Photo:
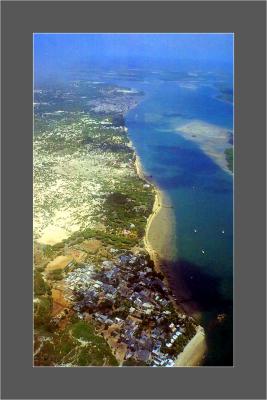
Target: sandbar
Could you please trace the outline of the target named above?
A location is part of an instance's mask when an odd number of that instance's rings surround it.
[[[227,173],[232,174],[227,165],[227,162],[225,154],[225,150],[231,147],[231,144],[229,142],[232,136],[232,132],[228,129],[199,120],[193,120],[177,128],[177,132],[181,135],[186,139],[194,142],[199,145],[203,152],[208,156]]]

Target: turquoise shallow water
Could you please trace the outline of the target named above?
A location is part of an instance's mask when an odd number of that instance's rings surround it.
[[[141,159],[142,164],[154,183],[168,194],[174,208],[176,223],[176,235],[175,242],[177,257],[166,266],[166,272],[179,303],[189,312],[201,311],[202,321],[206,331],[209,350],[206,365],[232,365],[232,328],[233,276],[233,177],[215,164],[194,142],[185,139],[176,131],[180,124],[195,119],[218,125],[229,129],[233,129],[233,104],[216,99],[218,91],[211,80],[195,83],[193,87],[185,87],[177,82],[164,82],[147,78],[145,82],[118,82],[124,85],[144,90],[145,94],[143,101],[134,109],[129,112],[126,119],[130,137]],[[224,320],[219,323],[217,318],[218,314],[225,314]]]

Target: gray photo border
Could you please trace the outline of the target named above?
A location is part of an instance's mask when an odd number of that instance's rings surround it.
[[[265,399],[266,347],[265,257],[266,185],[265,153],[266,149],[265,129],[266,125],[265,111],[266,107],[266,3],[261,1],[108,1],[2,1],[2,199],[2,399],[88,399],[119,399],[123,398],[174,399]],[[160,369],[140,368],[32,368],[32,36],[33,32],[230,32],[235,34],[235,280],[235,330],[234,335],[235,367],[177,368]]]

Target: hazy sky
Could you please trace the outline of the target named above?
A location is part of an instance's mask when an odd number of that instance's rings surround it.
[[[34,58],[35,72],[37,76],[45,74],[49,72],[61,72],[81,66],[109,65],[146,67],[151,66],[155,67],[163,65],[178,66],[186,61],[193,62],[197,65],[203,63],[210,63],[214,65],[225,64],[232,65],[233,49],[233,34],[34,34]]]

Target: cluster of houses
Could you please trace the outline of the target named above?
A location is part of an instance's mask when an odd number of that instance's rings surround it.
[[[81,319],[91,318],[95,321],[97,329],[107,340],[116,355],[116,346],[123,350],[123,362],[138,365],[163,366],[173,366],[177,355],[174,346],[180,336],[186,337],[186,329],[184,323],[187,316],[178,314],[173,308],[169,296],[169,291],[159,275],[151,267],[145,254],[134,254],[127,252],[115,257],[113,261],[103,261],[100,272],[96,272],[93,265],[87,264],[68,273],[66,281],[75,298],[73,308]]]

